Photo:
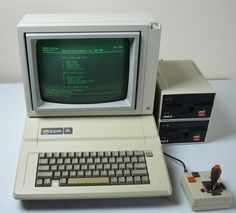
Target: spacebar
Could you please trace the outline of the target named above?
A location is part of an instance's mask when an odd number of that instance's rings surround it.
[[[108,185],[110,184],[109,179],[108,177],[100,177],[96,178],[69,178],[68,181],[68,186],[81,186],[98,185]]]

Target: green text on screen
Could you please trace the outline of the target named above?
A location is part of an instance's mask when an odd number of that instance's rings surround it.
[[[56,39],[38,40],[36,45],[37,53],[37,63],[40,91],[42,100],[49,102],[59,103],[80,104],[103,103],[122,100],[126,98],[128,86],[129,67],[130,44],[129,39],[121,38],[92,38],[90,39]]]

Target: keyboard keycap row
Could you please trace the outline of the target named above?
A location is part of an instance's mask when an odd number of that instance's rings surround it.
[[[91,157],[113,157],[132,157],[137,156],[135,157],[144,156],[144,152],[142,151],[106,151],[104,152],[64,152],[58,153],[60,152],[52,153],[41,153],[39,154],[39,158],[65,158],[82,157],[86,158]]]

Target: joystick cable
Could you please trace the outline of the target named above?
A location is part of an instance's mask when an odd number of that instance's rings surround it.
[[[163,152],[164,154],[165,155],[170,158],[175,160],[181,163],[184,169],[184,172],[188,172],[188,171],[184,162],[181,160],[171,155],[166,153],[167,152]]]

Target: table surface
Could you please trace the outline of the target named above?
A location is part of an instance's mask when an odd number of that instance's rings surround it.
[[[1,212],[29,212],[33,211],[42,212],[95,212],[134,212],[151,212],[156,211],[160,212],[177,213],[191,212],[190,208],[180,185],[180,178],[183,173],[183,168],[177,163],[170,159],[166,159],[173,189],[173,194],[169,197],[135,198],[119,199],[70,200],[52,201],[21,201],[13,199],[13,188],[19,151],[26,113],[24,98],[23,88],[22,84],[0,84],[0,112],[1,116],[0,121],[0,131],[1,137],[0,141],[2,148],[0,159],[0,206]],[[216,98],[208,133],[208,142],[204,144],[182,145],[168,145],[164,146],[164,150],[168,153],[180,158],[186,163],[187,167],[190,171],[209,171],[214,164],[219,163],[222,167],[222,178],[224,182],[233,194],[233,204],[230,209],[218,210],[216,212],[236,212],[236,172],[235,168],[236,154],[236,80],[212,80],[210,82],[215,89],[216,93]]]

